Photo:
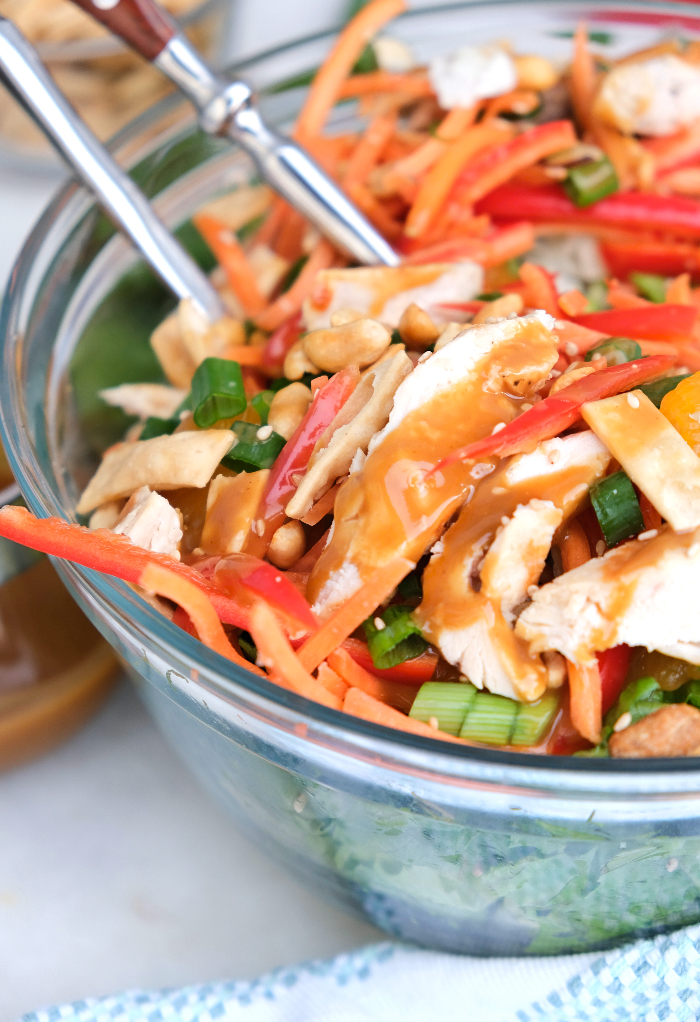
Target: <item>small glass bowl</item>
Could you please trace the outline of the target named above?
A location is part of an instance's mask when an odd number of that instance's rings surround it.
[[[310,702],[222,659],[146,605],[126,584],[62,562],[57,568],[80,604],[129,665],[145,703],[174,747],[205,787],[262,847],[317,892],[402,938],[450,951],[494,955],[553,954],[601,948],[700,920],[700,762],[696,759],[643,761],[550,758],[486,749],[464,748],[383,728]],[[96,399],[98,389],[118,382],[160,378],[148,345],[148,333],[173,305],[172,298],[113,231],[83,188],[72,182],[59,193],[29,238],[12,276],[1,314],[0,423],[13,470],[34,513],[73,518],[77,495],[89,476],[100,450],[120,435],[125,423]],[[393,24],[390,33],[410,44],[421,61],[460,44],[512,36],[519,50],[567,60],[575,23],[584,17],[605,52],[617,54],[650,44],[671,27],[700,36],[700,9],[691,4],[567,2],[483,2],[412,11]],[[140,118],[114,144],[114,153],[152,197],[163,219],[192,240],[188,219],[204,202],[251,179],[254,170],[243,154],[198,132],[190,108],[173,96]],[[280,87],[319,65],[334,38],[326,33],[269,53],[232,70],[259,86],[262,111],[271,124],[288,127],[304,95],[303,87]],[[352,104],[337,110],[338,124],[353,117]]]

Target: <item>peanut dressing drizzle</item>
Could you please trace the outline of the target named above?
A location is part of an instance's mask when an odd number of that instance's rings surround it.
[[[439,536],[446,522],[464,502],[472,500],[479,479],[493,469],[493,460],[474,466],[457,463],[424,481],[424,475],[446,454],[491,432],[496,424],[513,420],[523,399],[533,395],[557,358],[553,335],[536,321],[520,333],[494,346],[469,374],[410,413],[381,442],[368,457],[362,470],[349,478],[340,489],[336,498],[333,537],[312,571],[306,594],[313,604],[332,574],[351,563],[363,583],[373,571],[399,556],[416,561]]]
[[[539,656],[530,654],[527,643],[518,637],[504,618],[499,601],[489,598],[483,590],[477,592],[474,585],[482,555],[492,543],[503,517],[510,517],[519,504],[526,504],[534,498],[546,499],[564,512],[563,523],[578,511],[593,481],[603,475],[609,459],[601,458],[549,472],[514,483],[509,480],[509,469],[515,459],[502,464],[494,474],[482,482],[473,500],[462,511],[457,522],[445,533],[443,551],[432,558],[423,576],[423,601],[416,611],[416,618],[426,637],[439,646],[442,632],[466,629],[480,622],[486,626],[489,638],[506,673],[512,681],[515,692],[524,700],[531,701],[540,697],[547,686],[547,672]],[[543,566],[538,556],[537,563],[528,564],[535,582]],[[526,544],[522,551],[523,558],[532,553]]]

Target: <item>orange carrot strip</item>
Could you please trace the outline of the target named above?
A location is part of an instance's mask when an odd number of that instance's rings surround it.
[[[608,292],[608,300],[610,305],[614,308],[618,309],[647,307],[652,303],[635,293],[629,285],[622,284],[616,280],[609,281]]]
[[[268,215],[255,235],[253,241],[254,246],[263,244],[272,247],[276,236],[279,229],[290,209],[286,202],[277,195],[274,199]]]
[[[644,522],[645,530],[659,529],[662,523],[662,517],[646,495],[640,492],[638,495],[639,499],[640,508]]]
[[[676,343],[672,345],[667,342],[651,341],[639,340],[643,356],[648,356],[673,353],[675,357],[675,365],[687,367],[693,372],[700,371],[700,350],[695,344],[682,344]]]
[[[469,744],[438,729],[431,728],[428,724],[421,721],[415,720],[390,707],[357,688],[348,689],[343,705],[343,710],[347,713],[377,724],[430,738],[461,744]]]
[[[206,214],[198,214],[193,217],[193,223],[209,246],[225,272],[229,283],[247,313],[255,314],[265,307],[266,299],[259,290],[255,276],[248,262],[244,252],[233,233],[217,219]]]
[[[329,655],[328,662],[336,673],[346,682],[348,686],[355,687],[376,699],[406,713],[410,710],[420,686],[378,678],[370,673],[353,659],[347,651],[342,646]]]
[[[510,125],[499,122],[477,125],[446,149],[424,179],[406,220],[403,232],[409,237],[420,237],[425,234],[447,197],[460,172],[468,160],[479,151],[491,145],[512,137],[513,131]]]
[[[218,356],[222,358],[237,361],[241,366],[262,367],[263,363],[264,348],[255,346],[245,345],[228,345]]]
[[[405,0],[370,0],[346,26],[339,35],[331,52],[315,76],[295,128],[295,137],[302,143],[320,134],[328,114],[337,100],[342,83],[348,76],[353,66],[371,39],[383,25],[406,9]]]
[[[559,320],[555,329],[560,350],[568,343],[572,343],[576,345],[579,355],[584,354],[591,348],[596,346],[604,338],[608,335],[566,320]]]
[[[338,674],[324,661],[320,665],[317,674],[317,679],[322,686],[327,689],[330,693],[343,700],[348,690],[349,686],[347,682]]]
[[[334,485],[331,489],[326,492],[313,506],[301,520],[303,524],[311,526],[318,524],[325,516],[333,511],[335,501],[339,487],[338,485]]]
[[[690,284],[690,273],[683,273],[669,282],[667,286],[665,300],[669,303],[694,305]]]
[[[233,648],[226,635],[215,610],[207,595],[191,582],[168,569],[156,564],[148,564],[141,575],[138,583],[146,590],[157,594],[176,603],[185,611],[195,628],[200,640],[208,647],[245,669],[262,676],[263,672],[239,655]]]
[[[571,68],[571,96],[577,120],[583,128],[589,129],[591,120],[591,110],[596,89],[596,74],[594,62],[588,46],[588,35],[586,23],[578,23],[574,36],[573,57]]]
[[[317,541],[292,567],[290,571],[301,573],[309,573],[319,558],[327,542],[330,529],[328,529]]]
[[[573,519],[568,524],[559,544],[559,548],[561,553],[563,570],[567,572],[587,562],[591,557],[589,541],[583,528],[577,520]]]
[[[602,722],[602,694],[600,674],[597,662],[594,658],[591,662],[578,665],[567,661],[570,699],[570,714],[573,725],[582,736],[595,745],[600,741]]]
[[[511,91],[495,97],[488,102],[484,114],[484,119],[493,119],[503,112],[510,112],[521,115],[532,111],[540,105],[537,93],[530,89],[516,88]]]
[[[397,73],[382,71],[377,71],[348,77],[337,89],[337,100],[357,97],[375,93],[405,92],[416,98],[433,95],[433,86],[425,74]]]
[[[589,301],[581,291],[575,289],[558,296],[558,305],[567,316],[574,316],[579,315],[585,312]]]
[[[411,561],[399,557],[376,570],[365,584],[336,611],[330,617],[301,647],[298,652],[300,661],[308,671],[312,671],[336,649],[393,591],[399,583],[415,566]]]
[[[480,102],[468,108],[456,107],[449,111],[436,130],[435,137],[442,141],[447,142],[455,141],[474,124],[477,115],[481,107]]]
[[[361,138],[347,165],[343,181],[345,186],[352,182],[363,183],[380,158],[385,147],[394,132],[397,118],[395,113],[391,114],[380,114],[374,118]]]
[[[524,301],[526,305],[536,309],[543,309],[555,317],[559,316],[558,300],[556,291],[551,276],[540,266],[525,262],[519,269],[520,278],[525,285]]]
[[[310,257],[292,287],[256,317],[256,323],[263,329],[270,331],[274,330],[284,322],[299,311],[305,298],[310,294],[317,274],[321,270],[327,268],[332,264],[334,257],[334,248],[326,239],[321,239],[315,247]]]
[[[302,252],[302,242],[304,234],[305,222],[301,214],[296,210],[288,209],[275,237],[274,249],[276,253],[291,263],[298,259]]]
[[[396,238],[401,234],[402,228],[399,222],[395,220],[365,186],[355,181],[346,185],[346,190],[350,197],[378,230],[389,240]]]
[[[250,622],[250,631],[257,647],[259,660],[269,669],[274,680],[278,677],[296,693],[333,708],[340,709],[342,704],[340,699],[321,684],[303,667],[283,632],[273,612],[264,601],[258,599],[252,607]]]

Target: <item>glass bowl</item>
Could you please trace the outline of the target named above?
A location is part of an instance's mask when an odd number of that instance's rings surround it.
[[[397,936],[435,948],[480,955],[554,954],[594,949],[700,920],[700,763],[697,759],[642,761],[555,759],[484,749],[461,748],[388,730],[311,703],[223,660],[152,610],[127,585],[62,562],[58,570],[84,610],[129,665],[142,696],[163,732],[203,785],[258,845],[316,891]],[[159,379],[146,337],[174,301],[97,211],[83,188],[71,183],[60,192],[31,235],[11,277],[1,320],[0,423],[13,470],[34,513],[74,518],[75,501],[102,448],[120,435],[125,423],[96,399],[97,389],[127,380]],[[648,44],[672,26],[700,35],[700,9],[683,3],[509,3],[487,2],[415,11],[395,22],[390,31],[413,46],[420,60],[460,44],[517,34],[518,49],[566,60],[574,24],[583,16],[606,52],[619,53]],[[151,196],[164,219],[194,244],[188,219],[203,202],[251,178],[252,166],[241,153],[198,132],[188,107],[173,96],[135,122],[112,145],[116,154]],[[236,69],[260,87],[262,111],[272,123],[288,127],[304,93],[298,83],[325,55],[333,36],[323,34],[261,56]],[[352,104],[336,111],[339,123],[354,117]]]

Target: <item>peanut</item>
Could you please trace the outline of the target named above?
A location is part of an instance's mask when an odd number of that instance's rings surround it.
[[[281,569],[288,569],[302,557],[306,548],[306,537],[303,527],[299,521],[290,520],[278,528],[272,537],[268,548],[267,555],[272,564]]]
[[[374,363],[391,343],[391,334],[382,324],[375,320],[365,318],[338,326],[318,329],[307,334],[302,340],[303,351],[308,358],[321,369],[327,372],[335,373],[352,364],[364,367]]]
[[[580,366],[566,371],[553,383],[549,391],[549,397],[561,391],[571,384],[590,375],[596,371],[595,367],[588,365]]]
[[[411,303],[404,311],[399,321],[398,328],[401,338],[409,349],[424,351],[437,340],[440,335],[440,328],[435,325],[428,313],[415,303]]]
[[[558,81],[560,76],[551,62],[543,57],[532,55],[514,56],[515,65],[519,87],[541,91],[551,88]]]
[[[341,326],[360,320],[364,318],[364,314],[354,309],[347,308],[337,310],[330,315],[330,326],[335,327]]]
[[[273,430],[287,440],[291,438],[306,412],[312,399],[312,394],[310,389],[300,382],[295,382],[276,393],[271,404],[268,416],[268,424],[272,426]]]
[[[524,301],[521,295],[516,293],[502,295],[502,296],[484,305],[474,317],[471,324],[476,325],[483,324],[488,318],[501,318],[506,317],[514,313],[519,316],[524,307]]]
[[[304,349],[302,340],[298,340],[292,346],[285,357],[283,368],[284,375],[287,379],[296,380],[300,380],[306,372],[313,373],[317,373],[317,367],[307,356]]]
[[[463,324],[452,322],[448,322],[443,328],[438,339],[435,343],[434,350],[436,352],[445,346],[457,337],[463,331],[471,328],[471,324]]]

